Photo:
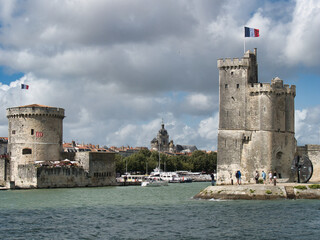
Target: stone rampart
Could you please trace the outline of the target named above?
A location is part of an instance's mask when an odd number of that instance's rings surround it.
[[[27,164],[25,165],[18,165],[17,170],[18,168],[18,176],[15,180],[14,184],[14,188],[37,188],[37,167],[33,164]]]
[[[105,186],[109,186],[116,185],[115,178],[106,174],[96,175],[90,176],[89,172],[84,170],[82,167],[69,166],[61,167],[39,167],[37,170],[37,188],[50,188],[73,187],[88,187]]]
[[[6,159],[1,157],[0,158],[0,186],[5,186],[6,179],[5,174],[6,176]]]

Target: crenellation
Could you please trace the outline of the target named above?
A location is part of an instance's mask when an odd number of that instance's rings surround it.
[[[249,62],[243,59],[236,58],[230,59],[232,58],[227,58],[223,59],[219,59],[218,62],[218,68],[220,69],[224,69],[224,68],[228,69],[232,67],[233,68],[239,69],[243,67],[249,67]]]
[[[286,84],[281,88],[277,88],[273,85],[269,83],[252,83],[248,89],[250,91],[250,95],[255,95],[266,94],[273,95],[271,94],[280,95],[294,95],[295,97],[295,87],[293,84],[290,88],[290,86]]]

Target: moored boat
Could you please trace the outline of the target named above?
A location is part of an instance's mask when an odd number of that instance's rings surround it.
[[[151,179],[147,180],[141,183],[141,186],[144,187],[153,187],[168,186],[168,181],[158,180],[154,179]]]

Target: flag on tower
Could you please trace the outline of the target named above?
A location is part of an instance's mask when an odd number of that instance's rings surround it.
[[[29,85],[23,84],[21,84],[21,89],[29,89]]]
[[[248,27],[244,27],[245,37],[259,37],[259,29],[250,28]]]

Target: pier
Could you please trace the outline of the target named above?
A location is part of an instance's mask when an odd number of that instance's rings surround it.
[[[210,186],[206,188],[193,197],[199,199],[209,199],[232,200],[264,200],[287,199],[320,199],[320,184],[316,184],[310,183],[311,184],[289,183],[277,183],[276,187],[272,184],[256,184],[234,185],[228,185]]]

